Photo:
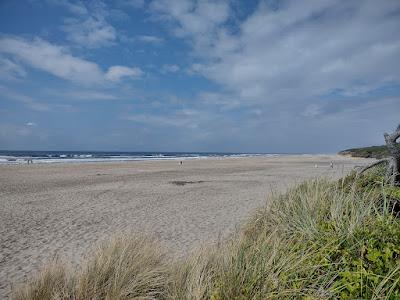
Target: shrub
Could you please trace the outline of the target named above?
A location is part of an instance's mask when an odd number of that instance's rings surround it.
[[[390,217],[387,218],[376,218],[371,220],[363,227],[358,229],[353,237],[341,243],[338,249],[326,257],[330,258],[339,257],[338,270],[338,276],[333,286],[339,293],[341,297],[345,299],[364,298],[375,298],[400,299],[400,222]]]

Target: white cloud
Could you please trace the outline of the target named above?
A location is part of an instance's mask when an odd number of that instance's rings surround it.
[[[24,40],[19,38],[7,37],[0,39],[0,52],[7,53],[13,55],[27,64],[31,66],[48,72],[58,77],[76,82],[87,83],[93,83],[102,81],[103,75],[101,70],[97,64],[72,56],[65,48],[51,44],[48,42],[37,38],[32,41]]]
[[[138,68],[132,68],[121,66],[111,66],[105,74],[97,64],[74,56],[69,53],[66,48],[52,44],[44,40],[36,38],[32,41],[14,37],[7,37],[5,38],[0,38],[0,52],[9,54],[24,62],[32,67],[48,72],[53,75],[67,80],[82,84],[98,84],[108,80],[113,81],[118,81],[124,77],[139,77],[143,72]]]
[[[0,78],[7,79],[16,79],[21,78],[26,76],[26,71],[23,67],[18,64],[17,64],[9,59],[0,57]]]
[[[307,106],[305,110],[302,113],[303,116],[308,117],[315,117],[321,114],[321,107],[317,105],[313,104],[312,104],[308,106]]]
[[[28,122],[27,121],[26,126],[31,127],[37,126],[37,124],[33,122]]]
[[[399,106],[398,97],[388,101],[382,91],[388,86],[395,86],[391,93],[397,93],[400,82],[400,40],[396,37],[400,24],[400,2],[393,0],[383,1],[365,0],[361,5],[358,1],[314,0],[298,1],[294,0],[282,1],[275,8],[271,8],[268,1],[260,1],[260,5],[244,19],[235,17],[227,2],[223,1],[155,0],[150,6],[154,21],[169,25],[172,34],[182,38],[193,48],[189,56],[194,63],[190,69],[192,74],[201,75],[218,85],[220,91],[212,93],[205,91],[198,94],[196,104],[216,112],[226,112],[223,116],[231,119],[222,126],[219,118],[212,118],[198,127],[213,132],[209,142],[215,139],[215,145],[221,145],[232,130],[236,138],[232,144],[244,148],[250,146],[278,151],[290,151],[287,135],[293,136],[297,148],[292,151],[321,151],[339,149],[348,143],[382,141],[381,132],[388,126],[394,126],[398,119]],[[221,5],[224,9],[216,10],[216,5]]]
[[[138,68],[134,67],[130,68],[131,67],[119,66],[111,66],[105,75],[105,79],[112,81],[118,81],[125,77],[127,77],[136,78],[141,76],[143,72]]]
[[[180,67],[179,66],[174,64],[170,65],[166,64],[168,65],[163,65],[162,70],[163,73],[175,73],[179,71],[180,69]]]
[[[120,117],[124,120],[132,121],[133,122],[143,124],[147,126],[156,127],[176,127],[189,129],[193,129],[198,128],[198,122],[201,122],[204,116],[200,115],[198,111],[184,109],[161,115],[148,113],[138,114],[130,114]]]
[[[308,102],[335,89],[349,90],[352,94],[355,85],[362,85],[365,90],[378,87],[388,82],[400,82],[400,41],[393,37],[400,27],[400,19],[396,13],[400,8],[400,3],[396,1],[377,2],[373,0],[365,1],[362,5],[356,1],[297,1],[291,0],[282,2],[277,10],[271,10],[264,1],[244,21],[236,23],[237,30],[232,31],[231,25],[227,25],[230,10],[227,2],[221,1],[212,2],[204,1],[171,1],[155,0],[151,6],[153,13],[160,18],[171,20],[175,32],[191,39],[194,53],[200,60],[192,69],[209,79],[222,85],[229,94],[242,101],[263,104],[286,101],[291,102]]]
[[[136,9],[141,8],[145,6],[145,1],[143,0],[119,0],[119,3],[122,5],[128,6],[132,7]]]
[[[99,19],[92,16],[88,16],[83,20],[74,18],[66,19],[63,28],[67,34],[67,38],[71,41],[81,46],[90,48],[94,48],[112,45],[117,38],[117,34],[115,28],[109,24],[102,18]]]
[[[74,17],[65,18],[63,27],[61,28],[66,32],[68,40],[82,47],[93,48],[108,46],[113,45],[117,38],[117,31],[107,20],[108,17],[113,17],[122,18],[126,17],[122,11],[114,10],[110,9],[102,0],[92,1],[87,1],[75,2],[67,0],[48,0],[49,4],[57,5],[66,8]]]
[[[116,96],[116,95],[99,91],[84,90],[82,91],[69,91],[65,93],[62,95],[66,95],[68,99],[77,100],[89,100],[87,101],[94,100],[115,100],[120,98]]]
[[[161,15],[161,17],[177,21],[178,28],[176,28],[175,33],[184,36],[189,36],[195,34],[211,34],[215,27],[223,23],[228,20],[230,9],[227,1],[210,1],[206,0],[202,1],[178,0],[154,0],[150,6],[151,10]]]
[[[80,15],[84,15],[88,13],[88,11],[84,4],[80,2],[71,2],[67,0],[47,0],[47,2],[51,4],[60,6],[65,8],[71,12],[71,13]]]
[[[151,35],[140,35],[136,37],[136,39],[142,42],[155,44],[159,44],[163,42],[163,39],[159,37]]]
[[[147,14],[175,37],[182,38],[191,51],[186,46],[180,49],[182,66],[193,61],[190,71],[194,83],[200,75],[216,84],[195,84],[188,92],[191,100],[168,101],[168,95],[159,96],[160,89],[144,92],[135,103],[135,114],[121,108],[119,115],[126,112],[124,125],[142,132],[143,146],[165,146],[173,150],[184,145],[194,150],[301,152],[299,151],[331,151],[360,143],[383,143],[381,132],[392,128],[398,120],[400,100],[397,96],[400,82],[400,41],[396,38],[400,23],[400,3],[396,0],[377,1],[366,0],[361,4],[356,0],[304,0],[283,0],[273,9],[268,5],[272,1],[264,1],[246,16],[235,14],[239,1],[155,0],[150,2],[135,1],[134,8],[145,7],[144,21],[148,21]],[[88,2],[59,1],[74,16],[64,24],[69,40],[74,42],[70,48],[58,46],[40,39],[31,40],[0,36],[0,51],[9,67],[8,73],[22,77],[31,66],[70,81],[91,85],[81,90],[65,90],[63,101],[69,99],[84,100],[88,99],[107,100],[119,97],[128,99],[136,91],[123,84],[118,91],[109,89],[120,81],[138,78],[143,72],[133,66],[111,66],[107,68],[71,53],[77,44],[92,48],[113,45],[116,41],[159,44],[161,37],[150,35],[124,37],[107,21],[113,17],[98,0],[89,3],[100,3],[100,8],[90,10]],[[32,109],[46,110],[39,96],[8,95],[4,97],[19,101]],[[160,72],[174,72],[179,70],[177,65],[168,64],[158,66]],[[139,49],[122,49],[132,55],[145,50]],[[108,145],[129,143],[121,138]],[[107,135],[97,134],[106,140]],[[76,3],[76,7],[67,4]]]
[[[233,37],[241,47],[232,52],[210,49],[209,56],[218,53],[216,58],[221,60],[218,64],[206,66],[203,74],[221,83],[242,96],[265,101],[267,97],[271,101],[286,98],[291,102],[294,98],[304,98],[307,102],[309,96],[317,96],[338,88],[347,89],[352,87],[356,81],[362,81],[369,85],[400,78],[399,64],[392,63],[399,60],[400,42],[389,33],[400,26],[400,21],[395,17],[389,18],[386,11],[381,9],[382,4],[371,0],[366,6],[376,6],[377,13],[373,16],[356,2],[349,2],[345,6],[343,2],[329,1],[309,1],[301,4],[297,1],[288,1],[287,6],[276,12],[261,8],[241,25],[241,34]],[[226,41],[218,38],[215,42],[219,50],[224,47]],[[312,15],[322,15],[321,19],[314,19]]]
[[[127,43],[134,43],[138,44],[139,43],[151,44],[155,46],[157,46],[161,45],[164,41],[164,39],[158,36],[152,35],[137,35],[132,37],[125,34],[120,34],[119,37],[120,41]],[[145,51],[142,49],[138,49],[140,50],[136,50],[136,52],[141,51]]]

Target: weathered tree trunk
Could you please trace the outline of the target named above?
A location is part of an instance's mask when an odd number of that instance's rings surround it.
[[[381,160],[380,160],[364,167],[359,170],[358,174],[361,174],[371,168],[384,163],[388,163],[390,164],[391,159],[383,159]],[[387,176],[389,176],[393,173],[389,172],[391,173],[388,172]]]
[[[400,137],[400,125],[399,125],[394,133],[391,134],[385,133],[384,134],[385,141],[391,156],[388,169],[388,173],[392,185],[400,186],[400,149],[398,146],[397,141]]]
[[[400,148],[396,140],[400,138],[400,124],[392,134],[384,133],[385,141],[390,154],[390,158],[381,160],[374,163],[363,168],[358,172],[358,176],[364,172],[374,166],[384,163],[388,163],[387,173],[387,177],[392,185],[399,186],[400,188]]]

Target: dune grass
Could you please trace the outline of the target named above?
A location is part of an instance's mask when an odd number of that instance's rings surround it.
[[[102,243],[88,255],[87,259],[80,269],[73,272],[61,264],[52,264],[41,271],[37,277],[15,292],[12,299],[33,299],[37,300],[54,299],[94,300],[101,299],[159,299],[165,294],[167,274],[168,269],[165,262],[165,256],[158,245],[152,240],[144,237],[119,236]]]
[[[72,292],[73,288],[73,283],[72,278],[70,278],[65,266],[65,265],[55,262],[51,263],[51,264],[44,266],[41,272],[34,278],[29,282],[14,292],[13,299],[30,299],[34,300],[51,299],[71,299]]]
[[[202,249],[180,261],[176,262],[166,259],[154,242],[145,238],[118,238],[108,243],[103,243],[95,253],[91,255],[80,270],[72,272],[59,265],[48,267],[32,281],[16,291],[13,299],[230,299],[400,299],[400,221],[394,210],[396,201],[400,201],[400,190],[386,185],[380,170],[372,170],[359,178],[352,174],[335,183],[320,179],[304,183],[282,195],[274,195],[266,203],[235,236],[221,244]]]

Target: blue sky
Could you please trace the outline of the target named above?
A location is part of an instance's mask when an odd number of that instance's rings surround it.
[[[382,132],[393,130],[400,121],[400,2],[396,0],[257,1],[127,0],[104,1],[40,0],[1,0],[0,5],[0,149],[43,150],[185,151],[331,153],[345,148],[383,143]]]

